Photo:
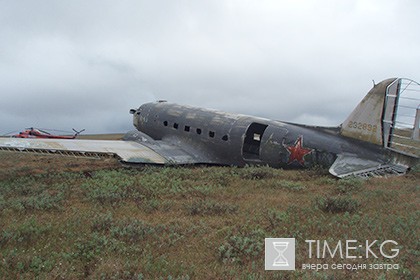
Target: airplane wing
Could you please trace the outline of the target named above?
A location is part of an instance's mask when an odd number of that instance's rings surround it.
[[[56,155],[94,158],[115,157],[126,163],[140,163],[163,164],[173,165],[180,164],[223,164],[223,161],[212,153],[208,152],[201,148],[188,145],[178,139],[167,139],[167,141],[158,141],[139,131],[130,131],[124,136],[123,140],[95,140],[73,139],[52,139],[30,138],[0,138],[0,151],[11,151],[32,153]]]
[[[405,174],[408,168],[407,166],[398,164],[384,163],[378,161],[360,158],[355,155],[349,154],[340,154],[329,170],[331,174],[337,177],[342,178],[349,176],[354,176],[366,178],[371,177],[376,177],[390,175],[401,175]]]
[[[176,164],[211,163],[215,161],[199,153],[188,152],[177,146],[157,141],[144,143],[140,143],[135,141],[109,140],[86,140],[41,139],[0,138],[0,151],[11,151],[44,154],[94,158],[109,157],[117,157],[122,161],[128,163]]]
[[[131,141],[93,140],[79,140],[57,139],[40,139],[4,138],[0,138],[0,150],[46,154],[52,154],[68,156],[97,158],[102,157],[117,157],[126,162],[163,164],[167,162],[166,159],[151,149],[141,144]]]

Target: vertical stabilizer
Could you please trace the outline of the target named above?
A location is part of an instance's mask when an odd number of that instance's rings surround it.
[[[343,123],[341,129],[341,134],[344,136],[380,145],[383,146],[382,123],[383,113],[387,89],[389,85],[393,83],[397,78],[392,78],[383,81],[377,84],[373,87],[350,115]]]

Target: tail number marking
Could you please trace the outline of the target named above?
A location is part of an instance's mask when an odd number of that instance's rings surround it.
[[[349,129],[350,128],[361,130],[370,131],[374,133],[377,131],[377,125],[375,125],[359,122],[350,121],[348,125]]]

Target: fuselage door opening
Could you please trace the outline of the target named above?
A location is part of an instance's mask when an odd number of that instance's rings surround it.
[[[263,124],[257,123],[251,123],[249,127],[247,129],[245,133],[244,142],[242,148],[242,155],[244,160],[260,160],[260,153],[261,141],[263,137],[263,135],[267,127],[268,126]]]

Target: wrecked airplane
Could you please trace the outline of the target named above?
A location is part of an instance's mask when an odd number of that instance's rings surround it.
[[[121,141],[95,140],[21,139],[0,139],[0,150],[93,157],[115,156],[124,163],[135,164],[162,164],[173,165],[204,164],[234,166],[257,165],[266,165],[276,168],[309,168],[315,166],[328,167],[331,174],[340,178],[353,175],[363,177],[397,175],[405,174],[410,167],[418,164],[420,148],[419,133],[419,100],[420,85],[413,80],[398,78],[391,78],[376,84],[343,123],[337,127],[325,127],[311,126],[279,121],[245,115],[234,114],[213,110],[180,105],[162,101],[144,104],[137,109],[130,109],[136,130],[128,132]]]

